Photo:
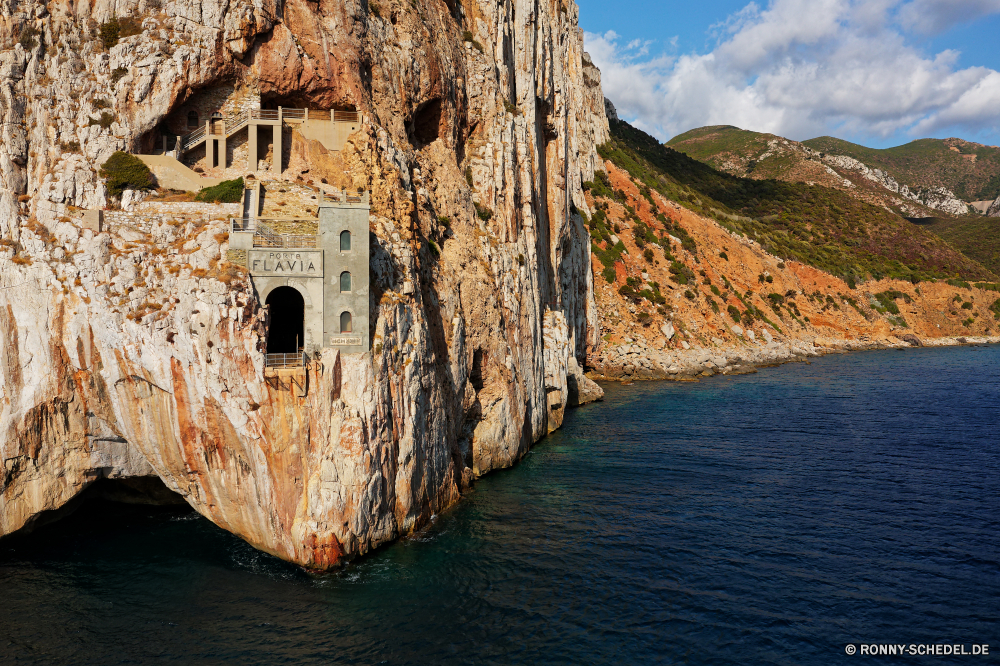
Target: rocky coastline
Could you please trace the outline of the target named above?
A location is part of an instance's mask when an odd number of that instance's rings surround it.
[[[1000,343],[1000,336],[974,336],[919,339],[911,335],[900,337],[869,340],[830,340],[769,342],[758,346],[748,345],[738,347],[681,349],[664,352],[651,348],[640,342],[607,348],[591,359],[587,376],[593,380],[628,382],[646,380],[694,381],[718,375],[751,374],[760,368],[805,361],[811,358],[832,354],[893,349],[901,350],[925,347],[972,346]]]

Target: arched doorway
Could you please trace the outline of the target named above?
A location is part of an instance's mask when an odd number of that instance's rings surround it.
[[[304,334],[304,302],[302,297],[296,289],[286,286],[282,286],[271,291],[266,300],[268,311],[267,354],[285,353],[290,354],[296,353],[305,345]]]

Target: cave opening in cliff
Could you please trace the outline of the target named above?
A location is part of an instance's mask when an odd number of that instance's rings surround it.
[[[267,349],[267,354],[290,354],[297,353],[304,345],[304,300],[297,290],[292,287],[284,286],[275,289],[267,296],[266,303],[268,308]]]
[[[45,542],[78,532],[93,535],[95,531],[127,529],[133,520],[151,516],[158,516],[186,514],[194,511],[181,495],[168,488],[158,476],[142,476],[122,478],[99,478],[59,508],[38,513],[19,530],[4,538],[4,543],[28,540],[32,542]]]
[[[483,367],[488,358],[488,353],[481,349],[477,349],[473,355],[473,361],[471,371],[469,377],[474,389],[477,393],[482,390],[484,386]]]
[[[428,145],[438,139],[439,135],[442,113],[442,98],[435,98],[420,105],[414,114],[409,130],[410,140],[418,148]]]

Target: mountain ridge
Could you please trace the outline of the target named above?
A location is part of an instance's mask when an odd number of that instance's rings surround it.
[[[1000,193],[1000,149],[956,138],[919,140],[888,149],[873,149],[831,137],[821,137],[800,142],[776,135],[745,130],[731,125],[718,125],[693,129],[678,135],[664,144],[727,173],[757,179],[772,178],[794,182],[814,183],[852,192],[856,197],[907,217],[932,217],[941,213],[954,216],[986,211]]]

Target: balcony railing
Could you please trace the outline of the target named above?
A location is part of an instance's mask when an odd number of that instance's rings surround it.
[[[294,368],[301,368],[306,366],[308,362],[308,355],[304,352],[296,353],[277,353],[273,354],[269,353],[265,355],[265,366],[269,368],[281,369]]]
[[[251,218],[230,218],[231,232],[254,232],[253,247],[258,248],[314,248],[318,246],[317,234],[300,234],[278,233],[269,226],[268,222],[275,223],[316,222],[316,219],[294,220],[287,219]]]
[[[299,108],[282,108],[280,109],[252,109],[240,112],[235,115],[212,121],[209,136],[230,136],[247,125],[251,119],[256,120],[274,121],[283,120],[329,120],[336,123],[359,123],[360,115],[357,111],[325,110],[314,110]],[[188,134],[178,137],[176,146],[178,154],[186,152],[204,139],[206,135],[206,129],[204,125]]]

